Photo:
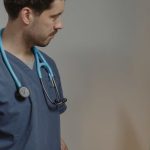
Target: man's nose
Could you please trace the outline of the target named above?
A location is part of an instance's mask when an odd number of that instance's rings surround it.
[[[57,20],[54,26],[55,29],[63,29],[63,24],[61,19],[60,19],[58,20]]]

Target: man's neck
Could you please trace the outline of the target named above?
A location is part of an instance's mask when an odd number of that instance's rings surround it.
[[[23,34],[22,30],[20,30],[15,27],[13,29],[13,25],[10,26],[9,23],[4,30],[2,36],[2,40],[4,49],[17,57],[24,60],[27,59],[25,60],[31,59],[32,61],[33,57],[33,54],[31,50],[32,46],[29,42],[28,44],[27,41],[23,38],[25,38]]]

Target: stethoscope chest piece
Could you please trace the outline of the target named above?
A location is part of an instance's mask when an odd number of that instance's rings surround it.
[[[24,86],[23,86],[19,88],[18,89],[16,92],[16,98],[21,101],[22,101],[29,97],[30,96],[30,92],[28,88]]]

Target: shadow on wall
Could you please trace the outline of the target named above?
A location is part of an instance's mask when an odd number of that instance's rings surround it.
[[[139,143],[141,143],[139,139],[140,139],[138,134],[132,121],[130,116],[129,116],[128,112],[124,111],[125,110],[120,110],[118,114],[119,114],[119,119],[118,126],[119,124],[119,129],[117,130],[119,130],[118,134],[119,132],[118,138],[119,138],[117,142],[118,144],[117,143],[118,147],[117,150],[143,150],[142,147],[143,146]]]

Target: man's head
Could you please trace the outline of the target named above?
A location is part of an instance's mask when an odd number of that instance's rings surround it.
[[[64,0],[4,0],[4,4],[9,17],[9,22],[13,25],[15,24],[14,28],[18,26],[22,29],[24,37],[24,38],[27,42],[31,42],[32,45],[42,46],[46,46],[54,36],[57,32],[58,30],[63,28],[62,22],[60,17],[64,10]]]

